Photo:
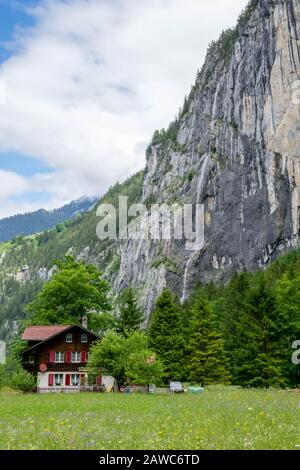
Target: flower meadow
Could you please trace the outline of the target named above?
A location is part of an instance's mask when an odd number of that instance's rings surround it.
[[[205,449],[209,450],[230,449],[300,449],[299,421],[300,417],[300,393],[276,390],[248,390],[232,387],[207,387],[203,395],[194,395],[186,393],[182,395],[160,394],[155,395],[111,393],[101,394],[59,394],[37,395],[0,392],[0,449],[44,449],[114,450],[157,449]]]

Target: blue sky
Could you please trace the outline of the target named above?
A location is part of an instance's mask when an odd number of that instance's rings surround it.
[[[13,53],[11,44],[14,40],[14,32],[27,28],[33,27],[35,22],[32,16],[27,13],[27,8],[37,5],[38,0],[15,1],[7,0],[0,0],[0,62],[7,60]],[[38,160],[16,152],[6,151],[0,153],[0,169],[7,171],[14,172],[22,176],[30,177],[37,173],[42,173],[51,170]],[[47,202],[51,197],[49,193],[27,191],[20,195],[10,197],[10,201],[17,204],[25,202],[28,204],[34,203]]]
[[[47,173],[52,171],[52,169],[44,164],[39,160],[23,154],[17,152],[7,151],[0,153],[0,169],[7,171],[11,171],[23,176],[27,177],[31,177],[38,173]]]
[[[0,0],[0,63],[8,59],[12,53],[10,44],[13,40],[15,31],[25,28],[32,27],[34,24],[33,18],[27,14],[27,11],[24,5],[29,6],[33,6],[37,4],[36,0],[31,1],[21,2],[5,0]],[[30,176],[34,175],[36,171],[45,171],[45,167],[38,162],[38,161],[15,152],[8,151],[0,153],[0,167],[2,170],[14,172],[24,176]],[[18,203],[24,200],[29,203],[34,201],[38,202],[44,196],[40,193],[36,193],[26,192],[27,193],[9,199]]]
[[[217,38],[222,30],[233,25],[248,0],[140,0],[136,2],[129,0],[0,0],[0,218],[44,207],[48,209],[60,206],[82,196],[97,196],[103,194],[111,185],[144,167],[145,163],[145,149],[155,129],[166,127],[177,112],[195,79],[197,69],[202,65],[209,42]]]
[[[7,43],[12,41],[14,32],[18,27],[23,28],[29,27],[34,25],[34,21],[32,17],[27,14],[27,8],[31,6],[35,6],[39,0],[12,1],[14,0],[0,0],[0,60],[1,62],[9,57],[11,53],[7,50],[6,43]]]

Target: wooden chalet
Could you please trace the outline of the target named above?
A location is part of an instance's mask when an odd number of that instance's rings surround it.
[[[91,344],[100,339],[99,336],[87,328],[85,320],[82,325],[77,324],[71,325],[35,326],[31,326],[26,328],[22,336],[22,340],[27,342],[28,347],[22,354],[22,361],[24,369],[33,374],[37,377],[37,393],[54,392],[74,392],[87,389],[91,389],[87,386],[87,373],[85,369]],[[109,388],[113,385],[113,378],[105,376],[100,373],[96,380],[96,391],[102,386]]]

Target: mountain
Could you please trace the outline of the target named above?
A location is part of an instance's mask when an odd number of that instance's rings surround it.
[[[185,301],[197,282],[207,283],[213,281],[226,284],[235,272],[265,269],[279,256],[300,246],[299,230],[300,222],[299,94],[300,84],[300,4],[298,0],[252,0],[240,17],[236,27],[222,33],[220,39],[210,45],[205,62],[177,118],[166,130],[156,131],[147,150],[147,159],[145,171],[135,175],[124,183],[116,185],[99,201],[117,206],[120,193],[129,196],[128,204],[142,202],[148,207],[153,203],[203,204],[204,208],[204,246],[192,251],[187,250],[186,240],[172,241],[143,239],[142,230],[136,232],[135,239],[100,241],[95,234],[98,220],[95,209],[76,220],[61,232],[51,230],[31,238],[0,246],[0,335],[9,336],[17,324],[12,323],[24,317],[24,305],[38,290],[43,282],[49,278],[54,259],[72,253],[79,258],[96,264],[110,281],[116,294],[131,283],[138,290],[141,304],[149,318],[156,298],[167,285]],[[20,283],[15,278],[15,273],[23,265],[28,265],[29,273],[26,282]]]
[[[204,207],[205,231],[203,249],[191,252],[186,249],[185,241],[173,242],[134,241],[120,244],[121,266],[114,286],[117,290],[130,283],[140,288],[144,306],[149,316],[154,300],[167,284],[185,300],[196,282],[227,282],[235,272],[243,270],[252,271],[266,267],[282,253],[299,246],[300,184],[300,126],[299,122],[300,56],[300,4],[298,0],[279,1],[252,0],[240,17],[236,28],[223,32],[219,40],[210,45],[204,65],[176,121],[165,131],[156,132],[147,152],[147,162],[143,187],[143,199],[159,202],[202,203]]]
[[[87,211],[95,204],[96,200],[95,198],[90,198],[84,197],[65,205],[61,208],[50,211],[42,209],[30,213],[20,214],[0,220],[0,242],[11,240],[20,234],[29,235],[44,231],[75,217],[79,213]]]

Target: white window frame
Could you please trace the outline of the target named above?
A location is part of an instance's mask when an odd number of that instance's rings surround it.
[[[81,343],[87,343],[88,341],[88,334],[86,333],[82,333],[81,336]],[[86,340],[83,340],[83,336],[85,339]]]
[[[55,373],[54,376],[54,385],[57,386],[63,386],[64,382],[64,374],[60,373]],[[59,379],[59,383],[57,383],[57,378]]]
[[[71,385],[74,386],[79,386],[80,384],[80,374],[76,373],[72,373],[71,376]],[[73,381],[75,381],[78,383],[73,383]]]
[[[55,363],[64,363],[65,361],[65,354],[64,352],[56,351],[55,354]]]
[[[72,351],[71,359],[71,363],[75,363],[76,364],[81,363],[81,352],[76,351]]]
[[[66,343],[72,343],[73,341],[73,334],[71,333],[67,333],[66,336]],[[69,338],[72,340],[68,340],[68,336]]]

